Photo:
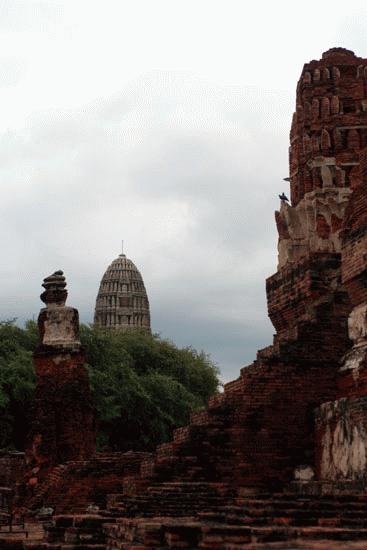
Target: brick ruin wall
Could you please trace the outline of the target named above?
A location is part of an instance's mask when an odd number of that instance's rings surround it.
[[[367,61],[342,48],[336,48],[324,53],[321,60],[305,64],[297,87],[296,108],[291,128],[289,158],[290,162],[291,198],[293,206],[296,206],[306,193],[331,184],[337,187],[348,187],[355,188],[361,181],[361,175],[358,167],[360,150],[367,146]]]
[[[95,434],[94,417],[89,387],[88,375],[85,365],[85,358],[83,353],[43,353],[35,354],[35,365],[37,377],[37,383],[33,406],[33,419],[27,454],[27,463],[30,470],[30,484],[37,485],[39,469],[47,470],[58,464],[72,460],[79,460],[89,458],[95,449]],[[84,434],[79,433],[82,425]]]
[[[366,420],[367,404],[367,291],[366,278],[367,256],[367,189],[366,170],[367,148],[360,153],[360,169],[362,182],[354,191],[346,210],[342,231],[341,272],[342,282],[348,293],[352,308],[348,321],[349,336],[353,345],[340,360],[337,377],[338,394],[336,399],[322,404],[316,411],[316,466],[318,479],[332,482],[345,481],[367,481],[367,424]]]
[[[339,361],[351,346],[348,331],[348,318],[353,308],[348,289],[342,279],[343,267],[341,263],[343,220],[352,189],[360,185],[365,169],[363,146],[367,146],[367,61],[346,50],[339,48],[327,51],[320,61],[313,61],[304,67],[297,90],[297,111],[291,128],[290,175],[292,206],[283,205],[278,216],[280,239],[288,240],[288,252],[293,246],[293,255],[284,256],[277,273],[267,280],[268,312],[276,331],[273,346],[259,352],[255,362],[242,370],[238,380],[227,385],[216,414],[216,421],[222,421],[216,441],[209,424],[196,433],[197,441],[189,436],[199,429],[182,431],[187,436],[186,449],[170,448],[173,471],[160,469],[163,480],[179,474],[175,466],[174,454],[194,456],[197,471],[208,480],[223,480],[236,485],[276,484],[292,480],[294,469],[301,464],[315,465],[314,408],[325,402],[336,400],[340,393]],[[209,420],[213,422],[214,410],[211,406]]]
[[[25,472],[25,457],[24,453],[20,452],[10,452],[8,453],[0,454],[0,487],[7,487],[14,488],[21,483],[24,478]]]
[[[315,466],[318,462],[314,428],[314,410],[326,402],[333,402],[341,397],[342,387],[338,371],[340,359],[350,347],[347,323],[353,305],[343,279],[354,269],[352,265],[360,251],[356,247],[343,267],[339,237],[343,231],[341,222],[350,194],[349,187],[359,183],[359,153],[365,139],[364,120],[367,116],[365,61],[339,50],[327,52],[321,60],[305,66],[297,94],[297,113],[291,130],[291,192],[293,204],[282,211],[278,221],[287,220],[291,226],[299,219],[294,213],[311,196],[304,197],[305,193],[323,193],[323,182],[333,187],[331,204],[338,210],[338,222],[331,214],[318,219],[318,239],[314,248],[309,244],[315,235],[302,237],[302,254],[286,261],[266,283],[269,315],[277,332],[272,346],[260,351],[255,362],[242,370],[239,379],[225,385],[223,394],[210,400],[207,410],[192,415],[190,425],[176,430],[173,441],[159,447],[154,455],[142,459],[133,475],[129,475],[125,486],[132,492],[141,490],[148,485],[172,481],[228,483],[231,487],[258,486],[277,487],[293,479],[294,470],[301,465]],[[37,503],[58,500],[60,480],[55,473],[55,483],[47,488],[47,482],[35,487],[33,497]],[[72,476],[69,472],[69,505],[78,509],[81,490],[78,466]],[[74,402],[65,407],[65,423],[70,414],[71,436],[78,433],[78,415],[73,416]],[[40,410],[47,410],[48,393],[47,384],[54,385],[51,380],[39,390]],[[96,471],[92,468],[84,480],[84,487],[95,486]],[[328,202],[312,194],[312,204],[324,212]],[[82,452],[75,441],[75,456],[56,460],[79,461]],[[329,98],[330,110],[324,101],[317,103],[313,100],[326,94]],[[47,371],[49,358],[39,359],[39,368]],[[317,142],[311,150],[305,132],[311,129],[314,133],[310,135],[311,143]],[[334,159],[334,164],[322,164],[321,157]],[[280,232],[280,239],[290,236],[284,227]],[[358,124],[358,141],[354,129],[347,127]],[[329,230],[325,225],[327,219],[335,225]],[[50,436],[54,428],[45,421]],[[357,247],[359,236],[352,245]],[[344,381],[348,380],[349,373],[344,375]],[[340,137],[334,141],[329,135]],[[62,399],[70,399],[64,392]],[[65,434],[69,433],[66,423]]]
[[[106,495],[114,493],[123,493],[126,489],[127,481],[132,477],[136,477],[140,469],[141,462],[150,457],[150,453],[140,452],[134,452],[120,453],[116,452],[111,454],[97,453],[87,459],[70,461],[55,467],[49,472],[46,479],[39,487],[35,486],[32,492],[28,493],[27,500],[23,503],[27,508],[35,510],[46,504],[54,509],[57,514],[67,513],[72,511],[76,513],[87,513],[88,505],[92,504],[102,509],[106,507]]]
[[[346,226],[343,231],[342,272],[342,282],[348,286],[348,292],[353,306],[363,303],[367,301],[367,287],[365,283],[367,268],[367,213],[366,208],[367,182],[367,178],[353,194],[353,200],[346,212]]]

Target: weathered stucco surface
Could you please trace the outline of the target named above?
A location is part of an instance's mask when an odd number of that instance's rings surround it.
[[[282,200],[280,212],[276,212],[276,218],[279,235],[278,250],[278,270],[290,262],[297,262],[302,258],[313,252],[341,252],[340,230],[343,217],[351,192],[349,188],[328,187],[307,193],[294,208]]]
[[[360,370],[364,365],[367,354],[367,304],[361,304],[353,309],[348,319],[348,331],[349,337],[355,345],[346,353],[342,360],[340,371],[342,373],[346,371],[352,371],[354,380],[357,382],[360,374]]]
[[[324,480],[357,480],[366,478],[367,450],[367,396],[357,398],[344,398],[331,402],[324,403],[317,409],[316,416],[317,436],[320,455],[319,460],[320,478]]]
[[[367,343],[367,304],[363,303],[353,309],[349,317],[348,322],[348,330],[350,339],[355,343],[353,344]]]
[[[80,343],[78,331],[78,312],[73,308],[51,304],[48,308],[41,309],[42,318],[44,325],[44,331],[41,344],[49,346],[65,347],[73,349],[80,347]]]

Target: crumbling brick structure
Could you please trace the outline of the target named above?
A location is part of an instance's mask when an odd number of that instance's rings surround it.
[[[351,51],[341,48],[333,48],[323,54],[322,59],[318,61],[312,61],[304,66],[297,88],[296,109],[293,119],[290,137],[290,180],[292,207],[291,211],[284,203],[276,218],[280,237],[279,244],[279,267],[290,261],[297,261],[312,251],[341,252],[339,234],[345,208],[351,192],[361,181],[361,175],[359,167],[359,153],[367,144],[367,112],[366,61],[356,56]]]
[[[340,187],[354,188],[360,183],[361,177],[358,167],[359,162],[358,155],[360,149],[367,145],[367,127],[363,121],[367,120],[367,104],[366,81],[367,73],[366,60],[356,56],[350,51],[343,48],[333,48],[323,54],[322,59],[305,64],[297,87],[296,110],[293,119],[290,137],[290,174],[292,203],[295,207],[308,192],[327,187]]]
[[[348,205],[343,223],[342,238],[342,280],[348,292],[353,308],[348,320],[349,335],[353,345],[341,360],[338,371],[338,392],[337,399],[323,403],[316,413],[317,459],[316,465],[318,477],[321,481],[343,482],[360,481],[363,485],[367,479],[367,176],[367,148],[360,154],[360,166],[362,182],[354,192]]]
[[[29,471],[29,485],[35,488],[39,481],[53,466],[72,460],[90,459],[95,450],[95,424],[87,371],[85,367],[85,356],[79,340],[79,323],[77,309],[65,306],[67,295],[65,278],[60,270],[45,279],[43,285],[45,289],[41,298],[47,306],[41,310],[38,320],[41,343],[34,355],[34,361],[36,373],[36,391],[33,409],[33,419],[27,452],[27,463]]]

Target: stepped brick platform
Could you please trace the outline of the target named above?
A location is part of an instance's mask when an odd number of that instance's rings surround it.
[[[15,489],[19,481],[23,477],[25,472],[24,452],[8,452],[6,453],[0,454],[0,486],[4,486],[7,485]]]
[[[137,452],[130,452],[126,453],[116,453],[110,454],[100,453],[88,460],[66,462],[56,467],[50,472],[45,481],[35,493],[25,504],[29,510],[35,510],[45,505],[52,507],[58,515],[67,512],[81,513],[86,512],[88,506],[96,506],[102,509],[106,507],[106,495],[115,491],[124,491],[126,483],[130,476],[136,475],[139,470],[141,462],[149,457],[151,453]]]
[[[193,550],[205,548],[211,548],[230,550],[250,548],[254,545],[297,539],[309,540],[313,543],[320,539],[329,541],[329,549],[334,547],[333,541],[344,540],[364,540],[367,545],[367,496],[356,498],[338,498],[330,496],[317,499],[282,493],[277,495],[261,494],[250,497],[237,497],[228,505],[217,506],[211,511],[203,511],[191,516],[175,518],[170,515],[166,517],[143,518],[144,507],[137,512],[138,518],[134,519],[124,517],[105,527],[107,538],[107,550],[131,550],[181,548],[189,548]],[[278,546],[283,549],[289,546]]]

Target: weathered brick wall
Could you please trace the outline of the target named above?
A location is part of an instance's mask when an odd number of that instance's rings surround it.
[[[35,354],[35,366],[37,378],[37,382],[33,408],[33,421],[29,439],[30,443],[27,452],[29,468],[29,483],[33,486],[37,485],[40,472],[67,461],[90,458],[95,450],[95,428],[94,411],[92,406],[88,375],[85,365],[85,358],[83,353],[46,353]]]
[[[240,378],[227,384],[219,400],[212,400],[204,416],[200,414],[192,416],[192,422],[189,426],[176,430],[173,441],[159,447],[155,456],[143,462],[140,473],[148,482],[181,481],[216,481],[236,486],[258,486],[277,487],[293,478],[294,469],[301,464],[315,465],[314,446],[314,425],[313,410],[326,399],[334,400],[337,395],[337,371],[334,361],[328,364],[321,358],[316,358],[313,347],[313,363],[310,359],[311,349],[300,362],[298,348],[294,347],[282,352],[273,348],[273,354],[267,353],[265,359],[260,357],[254,364],[242,369]]]
[[[360,151],[359,158],[359,167],[361,182],[367,182],[367,147]]]
[[[86,512],[88,505],[93,504],[105,508],[107,494],[125,492],[125,480],[138,477],[142,460],[147,459],[151,454],[142,452],[129,452],[108,454],[99,453],[87,460],[79,461],[73,461],[57,466],[50,471],[46,479],[40,487],[35,487],[32,495],[28,498],[26,505],[31,509],[36,509],[42,506],[52,506],[56,513]]]
[[[340,254],[317,253],[311,255],[298,264],[287,265],[267,281],[269,314],[277,330],[274,345],[259,352],[255,363],[241,370],[240,378],[225,385],[224,393],[210,400],[206,414],[200,413],[192,416],[190,425],[175,431],[173,442],[160,447],[154,458],[142,464],[141,475],[156,482],[173,479],[219,481],[239,486],[270,484],[275,486],[292,479],[294,469],[301,464],[315,465],[313,409],[326,400],[335,400],[338,394],[337,377],[340,358],[350,346],[347,328],[347,319],[352,307],[340,280]]]
[[[356,56],[350,51],[340,48],[334,48],[324,53],[322,59],[305,64],[297,87],[296,110],[293,119],[290,137],[291,143],[289,156],[292,204],[296,205],[307,192],[324,186],[331,179],[334,186],[355,188],[360,182],[358,151],[367,145],[367,90],[366,86],[367,60]]]
[[[25,471],[25,457],[24,453],[18,452],[11,452],[4,454],[0,454],[0,486],[5,487],[14,487],[18,484],[22,482]]]
[[[354,191],[347,206],[342,231],[342,256],[341,270],[342,282],[348,293],[353,308],[349,320],[349,334],[354,344],[343,358],[337,381],[338,387],[337,399],[323,404],[316,410],[316,464],[319,479],[328,481],[365,479],[367,471],[367,435],[367,325],[366,311],[367,295],[367,188],[366,172],[367,148],[360,153],[360,171],[362,182]]]
[[[306,258],[297,264],[288,264],[266,280],[266,286],[269,316],[280,337],[287,336],[287,331],[298,325],[303,321],[310,321],[316,317],[315,306],[324,299],[329,300],[332,292],[338,286],[340,277],[340,254],[330,254],[316,253]],[[338,302],[343,299],[347,302],[346,294],[343,298],[341,288]]]
[[[233,423],[230,429],[230,439],[233,446],[233,466],[234,478],[239,485],[278,484],[292,479],[294,469],[301,464],[314,465],[313,426],[313,409],[326,398],[336,398],[336,370],[334,364],[317,363],[311,364],[298,364],[295,357],[274,357],[270,362],[257,364],[241,370],[243,389],[240,401],[233,411]]]
[[[367,179],[354,191],[347,208],[343,228],[342,261],[342,281],[346,286],[353,305],[354,306],[367,301],[367,287],[366,283],[367,265]]]

